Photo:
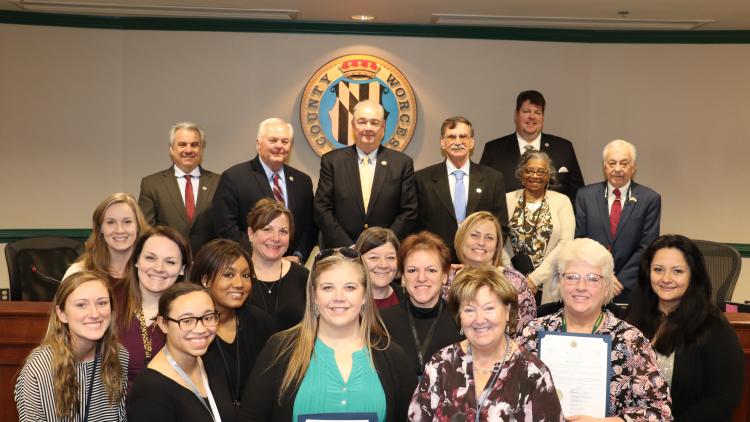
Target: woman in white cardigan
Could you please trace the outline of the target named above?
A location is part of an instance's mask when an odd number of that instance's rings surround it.
[[[527,282],[532,291],[542,288],[542,304],[557,301],[559,297],[558,289],[554,288],[552,261],[550,257],[555,255],[561,245],[573,239],[575,231],[575,217],[571,203],[566,195],[548,189],[557,183],[557,171],[548,155],[542,151],[530,150],[523,154],[516,172],[523,188],[506,194],[506,201],[508,208],[510,235],[510,241],[505,245],[506,252],[511,258],[511,263],[514,268],[527,276]]]

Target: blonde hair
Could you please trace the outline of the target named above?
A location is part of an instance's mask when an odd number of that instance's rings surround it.
[[[454,246],[457,257],[461,263],[465,263],[465,256],[463,252],[463,248],[466,238],[473,229],[480,224],[486,221],[492,222],[495,228],[497,241],[496,249],[493,255],[491,265],[496,267],[500,265],[501,261],[503,244],[502,241],[502,233],[500,224],[495,216],[489,212],[485,211],[478,211],[468,216],[457,229],[454,239]]]
[[[479,290],[483,287],[488,287],[499,299],[504,305],[509,307],[509,319],[505,330],[510,333],[515,333],[518,317],[518,293],[516,289],[506,278],[500,269],[488,266],[466,268],[459,272],[451,285],[448,295],[448,305],[460,327],[460,307],[462,303],[469,303],[475,300]]]
[[[279,403],[286,392],[293,390],[298,387],[304,378],[313,353],[318,330],[318,317],[314,315],[313,309],[316,305],[314,301],[317,281],[322,273],[335,270],[342,265],[349,265],[354,266],[359,277],[360,284],[365,287],[364,295],[365,300],[360,321],[360,332],[361,340],[367,349],[370,360],[372,349],[383,350],[389,347],[390,337],[377,309],[374,301],[368,272],[361,258],[352,259],[344,256],[339,253],[335,253],[314,263],[307,284],[307,295],[305,312],[302,321],[295,326],[281,333],[282,339],[276,362],[282,356],[290,354],[290,359],[282,380],[279,393]]]
[[[60,320],[55,309],[64,311],[67,298],[80,286],[88,282],[99,282],[107,289],[110,299],[111,316],[109,325],[103,336],[98,342],[98,353],[100,354],[102,383],[107,391],[110,404],[118,402],[125,394],[125,377],[119,359],[116,326],[117,317],[111,292],[102,275],[89,271],[82,271],[70,275],[61,282],[53,300],[55,307],[51,312],[46,333],[40,346],[48,346],[52,353],[52,377],[54,381],[53,389],[55,400],[55,412],[58,419],[74,418],[80,406],[79,397],[79,390],[81,386],[77,376],[76,359],[73,355],[69,327]]]

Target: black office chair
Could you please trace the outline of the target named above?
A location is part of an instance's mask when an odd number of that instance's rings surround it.
[[[53,236],[38,236],[15,241],[6,245],[5,252],[10,284],[10,300],[15,301],[51,301],[66,270],[84,252],[84,245],[82,241],[69,238]]]
[[[734,248],[726,244],[703,240],[693,240],[704,256],[707,271],[711,281],[713,297],[713,301],[722,309],[725,301],[731,301],[736,283],[740,273],[742,261],[739,252]]]

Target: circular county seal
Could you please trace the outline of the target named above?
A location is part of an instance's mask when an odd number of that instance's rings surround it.
[[[303,93],[300,104],[300,119],[304,134],[309,144],[319,156],[333,149],[355,144],[351,124],[354,108],[358,102],[368,100],[379,102],[385,110],[385,133],[382,145],[403,152],[413,135],[417,120],[417,104],[411,85],[400,71],[389,62],[374,56],[357,54],[343,56],[330,61],[316,71],[307,84]]]

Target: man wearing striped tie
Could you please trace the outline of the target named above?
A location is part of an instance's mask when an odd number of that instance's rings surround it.
[[[311,178],[306,174],[286,164],[293,144],[293,128],[289,123],[277,118],[269,118],[260,123],[256,140],[257,156],[251,160],[236,165],[223,172],[214,200],[214,219],[216,231],[219,237],[229,238],[249,246],[247,234],[247,215],[259,199],[266,197],[274,198],[285,205],[293,215],[295,229],[285,259],[304,264],[317,240],[318,231],[312,216],[313,191]]]

